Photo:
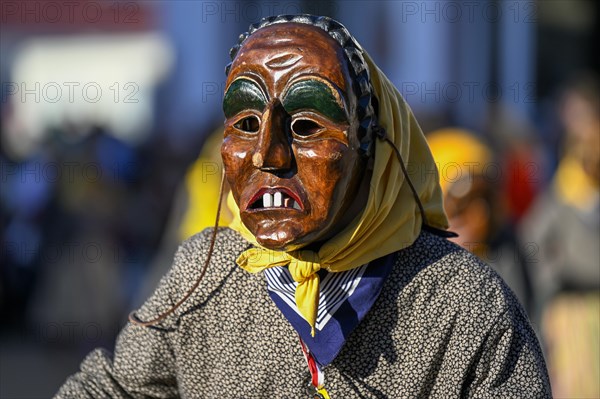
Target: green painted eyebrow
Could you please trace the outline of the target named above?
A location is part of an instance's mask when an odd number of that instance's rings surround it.
[[[306,109],[313,110],[336,122],[347,122],[346,114],[344,109],[338,102],[332,91],[331,87],[320,81],[311,79],[298,82],[292,85],[287,91],[283,99],[283,105],[285,110],[289,113]]]
[[[264,94],[258,85],[254,82],[248,79],[240,78],[231,83],[224,96],[223,103],[223,110],[226,118],[232,117],[244,110],[251,109],[261,112],[265,109],[267,102]]]

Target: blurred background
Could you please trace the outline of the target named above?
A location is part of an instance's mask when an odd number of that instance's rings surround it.
[[[178,242],[213,223],[220,172],[219,149],[222,95],[229,50],[248,25],[273,14],[308,13],[331,16],[345,24],[404,95],[416,114],[436,156],[452,229],[462,234],[457,241],[487,261],[502,275],[521,300],[543,344],[556,398],[600,398],[600,205],[598,187],[600,172],[600,145],[597,41],[600,3],[591,0],[483,1],[87,1],[1,1],[0,6],[0,241],[0,398],[49,398],[91,349],[100,346],[110,349],[129,312],[141,303],[168,269]]]

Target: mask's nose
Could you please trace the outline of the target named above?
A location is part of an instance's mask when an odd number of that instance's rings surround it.
[[[286,171],[292,169],[294,162],[294,156],[291,146],[290,124],[290,118],[285,110],[279,100],[273,100],[268,105],[266,110],[263,114],[262,119],[257,146],[252,158],[253,165],[257,168],[267,171]]]

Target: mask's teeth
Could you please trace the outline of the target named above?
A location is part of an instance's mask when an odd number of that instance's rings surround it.
[[[270,193],[266,193],[264,194],[263,195],[263,206],[264,208],[268,208],[273,206],[273,198],[271,194]]]
[[[293,203],[293,208],[299,210],[301,210],[301,208],[299,204],[294,200]]]
[[[282,193],[280,192],[275,192],[274,196],[273,197],[274,200],[273,205],[276,207],[281,207],[283,203]]]

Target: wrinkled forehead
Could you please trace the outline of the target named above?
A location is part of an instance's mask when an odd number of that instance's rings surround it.
[[[321,76],[335,84],[343,91],[349,90],[350,77],[342,48],[328,33],[317,27],[299,23],[282,23],[263,28],[252,34],[243,44],[233,62],[227,81],[227,87],[237,76],[252,74],[257,75],[275,86],[284,84],[287,80],[302,74],[313,74]]]

